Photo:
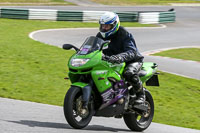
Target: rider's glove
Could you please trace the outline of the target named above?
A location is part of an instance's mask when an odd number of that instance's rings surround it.
[[[136,58],[135,53],[134,51],[130,50],[116,55],[109,56],[103,55],[102,59],[109,62],[114,63],[118,63],[119,64],[124,62],[128,62],[134,60]]]
[[[123,61],[120,55],[112,55],[112,57],[111,55],[107,61],[112,63],[116,63],[119,64],[123,62]]]
[[[103,54],[102,56],[102,60],[107,61],[108,61],[110,57],[106,55]]]

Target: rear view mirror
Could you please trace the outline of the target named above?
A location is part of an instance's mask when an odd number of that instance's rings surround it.
[[[101,47],[100,50],[100,51],[104,48],[109,46],[107,45],[111,42],[108,40],[104,42]]]
[[[64,44],[63,47],[64,48],[62,49],[69,50],[73,48],[77,51],[78,51],[80,50],[76,47],[70,44]]]

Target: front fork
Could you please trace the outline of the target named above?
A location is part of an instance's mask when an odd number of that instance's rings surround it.
[[[82,94],[82,97],[83,107],[87,107],[88,104],[91,96],[92,88],[92,84],[88,83],[90,84],[86,83],[80,82],[76,82],[74,83],[70,86],[75,86],[81,88],[83,96]]]
[[[83,103],[83,107],[87,107],[91,96],[92,89],[91,85],[88,85],[82,88],[83,95],[82,98]]]

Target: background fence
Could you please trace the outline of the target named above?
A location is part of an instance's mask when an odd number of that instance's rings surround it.
[[[175,22],[176,17],[175,15],[175,11],[170,11],[164,12],[165,11],[161,12],[143,12],[139,13],[139,22],[142,23],[146,24],[159,23],[164,23]]]
[[[101,15],[105,13],[107,11],[75,11],[59,10],[39,9],[24,9],[6,8],[0,8],[0,17],[3,18],[22,19],[42,20],[46,20],[63,21],[74,21],[93,22],[98,22],[99,19]],[[119,16],[121,22],[138,22],[146,24],[157,23],[162,23],[175,22],[175,18],[176,18],[174,9],[170,11],[148,12],[122,12],[116,12]]]

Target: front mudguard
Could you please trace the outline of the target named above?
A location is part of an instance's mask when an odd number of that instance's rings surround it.
[[[86,83],[80,82],[76,82],[74,83],[70,86],[75,86],[81,88],[83,95],[82,97],[83,105],[84,106],[86,107],[88,105],[91,95],[92,89],[91,85],[90,85]]]

